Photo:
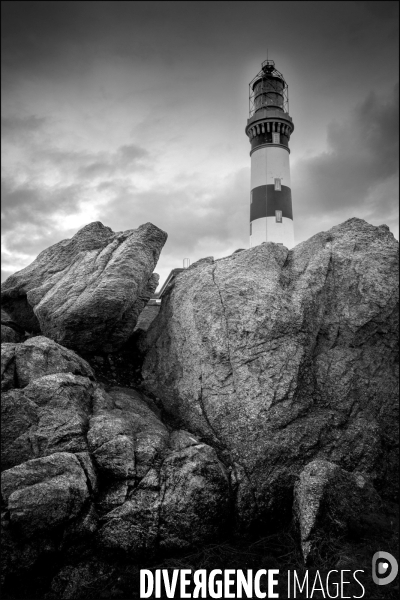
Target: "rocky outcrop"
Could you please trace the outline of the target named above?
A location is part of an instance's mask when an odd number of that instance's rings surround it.
[[[165,235],[150,224],[133,231],[116,234],[99,224],[92,224],[72,238],[44,252],[31,266],[8,280],[4,296],[12,316],[7,321],[25,341],[2,344],[1,382],[2,440],[1,444],[3,561],[6,587],[46,566],[45,598],[83,598],[100,593],[103,584],[109,584],[122,564],[201,546],[255,525],[291,519],[294,493],[294,513],[306,561],[318,554],[320,539],[364,532],[379,520],[380,500],[372,484],[388,497],[395,494],[397,382],[397,276],[398,244],[385,226],[375,227],[355,218],[290,250],[270,242],[216,261],[210,256],[176,273],[153,323],[147,317],[120,349],[110,354],[133,329],[158,280],[152,271]],[[43,327],[64,345],[43,335],[27,338],[24,332]],[[82,348],[83,359],[67,346]]]
[[[146,354],[142,372],[146,389],[162,401],[164,408],[187,428],[218,449],[226,464],[232,468],[233,484],[237,490],[237,509],[244,525],[265,514],[282,514],[286,507],[290,511],[293,485],[305,464],[316,458],[327,459],[350,471],[357,470],[370,476],[386,494],[395,494],[397,383],[396,356],[397,342],[398,244],[386,226],[374,227],[359,219],[352,219],[297,246],[292,250],[269,242],[216,261],[206,259],[179,273],[163,301],[160,313],[148,330],[142,349]]]
[[[132,334],[139,314],[157,286],[158,278],[153,272],[167,235],[151,223],[141,225],[138,229],[115,233],[108,227],[103,226],[99,221],[86,226],[70,239],[62,241],[43,251],[32,264],[7,279],[2,286],[2,303],[9,315],[26,331],[40,333],[69,348],[85,352],[100,349],[110,352],[120,347]]]
[[[95,404],[87,438],[90,451],[98,471],[106,481],[96,506],[102,517],[97,540],[101,547],[110,550],[123,550],[133,556],[163,548],[183,548],[215,539],[228,519],[229,487],[228,476],[214,449],[202,443],[185,431],[171,431],[161,422],[151,401],[137,391],[120,388],[115,388],[103,396],[103,402]]]
[[[99,544],[109,550],[123,550],[131,556],[139,556],[153,553],[157,550],[169,550],[184,549],[216,540],[224,532],[229,519],[229,484],[226,471],[218,459],[214,449],[193,439],[188,446],[183,449],[165,453],[165,459],[148,472],[135,489],[130,481],[113,489],[113,500],[118,506],[102,517],[103,524],[99,531]]]
[[[3,393],[1,405],[2,423],[2,469],[17,465],[24,461],[58,452],[87,452],[86,434],[94,398],[99,392],[88,378],[76,376],[69,373],[59,373],[36,379],[23,389],[16,389]]]
[[[349,473],[334,464],[324,460],[314,460],[305,467],[295,485],[294,504],[294,516],[299,528],[303,555],[306,562],[311,559],[321,540],[328,540],[345,535],[351,532],[363,535],[370,529],[373,515],[379,513],[382,503],[379,496],[368,480],[360,473]]]
[[[140,394],[134,390],[114,388],[104,398],[105,403],[100,406],[95,406],[95,410],[90,422],[88,437],[89,448],[100,472],[114,479],[128,479],[143,478],[151,467],[156,456],[161,454],[168,444],[169,432]]]
[[[30,460],[3,472],[1,477],[2,495],[7,504],[11,523],[24,532],[25,537],[29,537],[43,530],[47,532],[59,525],[67,523],[79,514],[84,504],[89,498],[89,492],[86,475],[77,457],[72,454],[63,452],[54,454],[41,458]]]
[[[24,341],[25,337],[25,330],[12,320],[2,307],[1,312],[1,343],[18,343]]]
[[[43,336],[38,336],[29,339],[22,343],[7,343],[1,345],[1,387],[3,391],[13,388],[24,388],[32,381],[46,375],[66,373],[94,378],[93,370],[88,363],[74,352],[62,346]]]
[[[83,593],[85,585],[81,575],[102,556],[111,556],[114,551],[136,558],[164,549],[183,549],[217,539],[228,521],[230,492],[228,475],[215,450],[184,430],[173,430],[161,421],[159,410],[152,400],[136,390],[121,388],[106,389],[94,381],[92,367],[70,350],[42,336],[30,339],[22,344],[2,344],[3,395],[1,399],[2,421],[1,457],[2,479],[2,528],[5,540],[3,561],[5,578],[31,570],[48,555],[55,565],[62,555],[70,560],[80,559],[82,551],[88,559],[81,567],[64,566],[55,579],[52,589],[55,594]],[[105,572],[112,573],[112,567],[105,561]],[[66,586],[65,573],[71,573],[71,581]]]

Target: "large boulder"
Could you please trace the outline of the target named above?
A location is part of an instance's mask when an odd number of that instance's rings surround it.
[[[20,384],[2,394],[2,493],[7,517],[5,522],[8,538],[6,561],[12,571],[17,569],[14,556],[21,555],[21,568],[26,568],[46,553],[47,541],[40,547],[32,546],[34,535],[39,532],[45,541],[57,536],[58,549],[75,559],[82,548],[96,540],[100,552],[118,550],[139,557],[144,551],[153,552],[158,549],[185,548],[216,539],[230,516],[230,485],[227,471],[219,459],[215,450],[184,430],[173,430],[161,421],[159,410],[153,401],[137,390],[122,388],[105,389],[91,379],[75,372],[92,373],[85,362],[74,359],[74,352],[61,348],[65,354],[60,353],[56,343],[49,341],[49,364],[43,364],[40,351],[26,361],[26,349],[19,356],[14,344],[4,350],[13,350],[17,374],[19,357],[24,364],[23,376],[14,376],[14,384]],[[51,373],[53,363],[74,372]],[[47,366],[51,374],[44,374]]]
[[[77,457],[69,453],[56,453],[45,457],[31,460],[3,472],[1,478],[2,495],[7,505],[11,521],[25,537],[29,537],[43,531],[49,531],[60,525],[65,525],[80,513],[84,505],[90,498],[86,475]]]
[[[187,433],[183,437],[188,445],[180,449],[170,449],[162,463],[149,470],[137,487],[127,488],[126,497],[112,510],[103,516],[103,524],[99,531],[99,545],[110,550],[123,550],[131,556],[139,557],[145,553],[151,553],[158,549],[169,550],[184,549],[218,540],[230,518],[230,500],[229,479],[225,468],[220,462],[214,449],[193,439]]]
[[[89,447],[99,472],[113,480],[143,478],[152,466],[154,461],[168,445],[169,433],[166,427],[148,405],[141,394],[137,391],[123,388],[112,388],[107,395],[109,400],[108,406],[103,405],[96,409],[90,420],[89,432],[87,436]]]
[[[23,389],[10,390],[2,394],[1,403],[2,430],[1,443],[1,459],[2,469],[7,469],[28,460],[52,454],[56,452],[88,452],[86,437],[96,387],[88,378],[73,375],[69,373],[60,373],[46,376],[36,379]]]
[[[162,248],[168,235],[150,223],[142,224],[138,229],[115,233],[97,221],[84,227],[70,239],[62,241],[41,252],[32,264],[8,278],[2,285],[1,299],[7,313],[26,331],[41,333],[67,347],[87,352],[101,349],[110,352],[118,348],[127,340],[134,330],[138,316],[157,286],[158,278],[153,272]]]
[[[94,374],[88,363],[73,352],[42,336],[38,336],[19,344],[1,344],[1,409],[2,425],[1,448],[1,469],[8,469],[25,461],[58,452],[87,452],[86,434],[94,400],[103,391],[93,382]]]
[[[311,559],[322,541],[341,537],[350,533],[361,535],[368,533],[381,506],[381,499],[371,484],[364,476],[357,472],[349,473],[329,461],[317,459],[308,464],[301,473],[295,486],[294,499],[294,518],[299,529],[303,555],[305,562]]]
[[[351,219],[327,232],[318,234],[291,250],[275,243],[265,243],[220,260],[206,259],[181,272],[163,299],[161,311],[150,327],[141,348],[146,354],[142,371],[145,387],[162,401],[164,408],[190,430],[218,449],[225,463],[232,467],[232,484],[237,493],[237,508],[243,522],[248,523],[263,515],[290,511],[293,485],[304,464],[315,458],[325,458],[350,471],[357,470],[368,474],[386,494],[394,494],[396,459],[397,364],[398,244],[386,226],[375,227],[359,219]]]
[[[220,462],[214,449],[182,430],[171,431],[159,418],[159,412],[150,399],[134,389],[112,388],[102,398],[98,397],[94,403],[87,436],[89,449],[102,482],[102,488],[96,500],[96,506],[101,518],[98,540],[100,547],[110,550],[120,550],[138,556],[145,551],[152,552],[159,548],[184,548],[215,539],[229,517],[230,488],[227,472]]]
[[[200,546],[206,542],[218,540],[226,525],[231,521],[229,480],[227,470],[219,460],[214,449],[205,444],[189,442],[187,447],[173,451],[164,461],[160,474],[160,479],[162,486],[159,519],[159,533],[161,549],[168,550],[189,548],[193,546]]]
[[[52,374],[69,373],[94,379],[93,370],[87,362],[72,351],[43,336],[38,336],[29,339],[22,343],[6,343],[1,345],[1,390],[3,391],[14,388],[23,388],[36,379]]]

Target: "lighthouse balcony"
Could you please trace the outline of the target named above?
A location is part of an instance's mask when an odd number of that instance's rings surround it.
[[[264,108],[259,110],[250,117],[247,121],[247,128],[254,124],[264,121],[269,120],[276,120],[280,121],[285,122],[290,125],[292,130],[294,129],[293,121],[289,114],[284,112],[280,109],[276,108]]]
[[[294,128],[292,118],[286,113],[280,110],[270,110],[264,109],[259,111],[249,119],[245,131],[251,143],[252,150],[261,146],[268,144],[283,146],[288,150],[289,140]]]

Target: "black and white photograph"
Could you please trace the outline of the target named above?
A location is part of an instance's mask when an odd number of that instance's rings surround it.
[[[3,600],[270,599],[339,599],[394,600],[399,594],[398,416],[399,402],[399,3],[395,1],[6,0],[1,2],[2,243],[1,300],[1,594]]]

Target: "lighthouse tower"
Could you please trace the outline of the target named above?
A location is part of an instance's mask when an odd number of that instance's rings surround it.
[[[281,244],[289,248],[294,247],[294,234],[289,160],[289,140],[294,127],[292,119],[288,113],[288,88],[282,74],[276,70],[274,61],[268,59],[262,63],[262,69],[249,84],[249,117],[245,130],[251,145],[250,241],[250,248],[266,241]]]

